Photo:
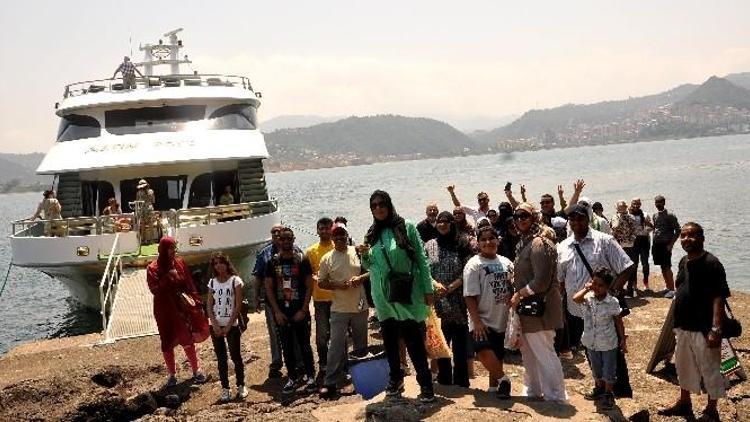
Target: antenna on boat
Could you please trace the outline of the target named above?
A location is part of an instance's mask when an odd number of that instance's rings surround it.
[[[179,58],[179,51],[183,46],[182,40],[178,39],[177,34],[183,30],[183,28],[178,28],[163,34],[169,39],[166,45],[160,38],[157,45],[147,44],[139,46],[139,50],[144,52],[144,57],[143,61],[139,63],[135,63],[136,66],[143,66],[144,73],[147,77],[153,75],[153,67],[157,65],[170,64],[170,74],[175,75],[180,74],[180,64],[186,63],[187,64],[192,63],[185,55],[183,60]]]

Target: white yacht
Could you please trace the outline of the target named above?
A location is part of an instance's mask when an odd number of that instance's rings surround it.
[[[212,251],[223,251],[229,254],[243,276],[247,276],[258,249],[268,241],[271,225],[281,222],[277,202],[268,196],[262,161],[269,156],[256,116],[261,95],[253,90],[248,78],[241,76],[180,72],[180,66],[191,62],[179,53],[183,46],[178,29],[164,34],[168,40],[140,46],[145,56],[142,62],[134,63],[144,76],[136,79],[136,89],[126,89],[119,78],[78,82],[65,87],[63,98],[55,107],[60,124],[56,142],[37,169],[37,174],[54,175],[54,188],[62,208],[62,220],[14,222],[10,239],[13,265],[35,268],[66,284],[74,298],[85,305],[105,312],[116,294],[119,275],[140,269],[142,284],[144,266],[155,258],[157,237],[169,234],[177,239],[180,254],[195,271],[204,270]],[[140,179],[146,179],[154,193],[153,218],[148,222],[138,221],[136,187]],[[110,197],[121,205],[121,215],[103,215]],[[230,205],[219,205],[219,199],[228,186],[234,199]],[[154,236],[144,240],[140,233],[144,224]],[[166,73],[155,73],[159,68],[167,68]]]

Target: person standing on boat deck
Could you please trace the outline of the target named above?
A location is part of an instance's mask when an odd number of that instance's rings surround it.
[[[425,321],[433,301],[433,290],[429,267],[422,242],[413,223],[405,220],[397,214],[389,194],[385,191],[377,190],[371,195],[369,205],[374,220],[365,237],[365,243],[358,247],[364,268],[370,272],[372,295],[380,322],[381,332],[389,366],[390,380],[386,389],[386,397],[400,396],[404,390],[403,379],[405,375],[401,367],[399,340],[404,340],[417,374],[417,380],[421,389],[419,400],[423,402],[431,402],[435,399],[432,383],[432,375],[428,365],[425,341]]]
[[[644,291],[650,291],[648,280],[650,272],[649,260],[650,250],[650,233],[653,229],[653,225],[650,215],[642,210],[642,204],[641,199],[636,197],[631,200],[630,206],[628,211],[634,218],[636,222],[636,237],[633,248],[634,259],[635,267],[629,278],[629,286],[637,287],[637,268],[639,260],[642,266]]]
[[[228,257],[222,253],[215,253],[211,259],[209,267],[212,273],[208,286],[207,305],[208,316],[211,327],[211,338],[217,359],[219,375],[222,389],[219,401],[225,402],[229,401],[231,397],[229,386],[227,354],[227,346],[234,366],[237,388],[236,399],[244,399],[249,394],[245,388],[244,365],[241,353],[241,332],[238,321],[242,305],[243,295],[243,282]]]
[[[161,347],[168,373],[166,388],[177,384],[174,346],[182,345],[193,372],[193,380],[197,383],[203,383],[207,380],[200,368],[195,345],[207,339],[209,335],[208,322],[203,312],[199,294],[196,289],[189,268],[180,257],[176,257],[176,240],[165,235],[159,242],[157,259],[147,266],[147,284],[153,296],[153,308],[161,343]]]
[[[675,294],[674,278],[671,265],[671,257],[673,247],[680,235],[680,227],[676,215],[669,211],[665,207],[665,198],[661,195],[657,195],[654,200],[658,211],[653,216],[654,233],[653,238],[652,249],[653,263],[660,266],[663,277],[667,288],[662,292],[665,298],[674,298]]]
[[[135,75],[136,72],[140,77],[144,77],[144,76],[131,61],[128,56],[124,56],[123,61],[114,72],[112,79],[114,79],[119,71],[122,75],[124,88],[127,89],[136,89]]]
[[[43,191],[43,199],[39,204],[35,213],[30,219],[33,221],[40,217],[47,222],[44,223],[44,232],[45,236],[51,236],[55,234],[53,228],[51,220],[61,220],[61,205],[55,196],[55,193],[52,189]]]
[[[116,198],[113,197],[108,199],[108,205],[105,207],[103,211],[103,215],[116,215],[121,214],[121,210],[119,205],[117,202]]]
[[[283,364],[282,345],[277,325],[273,314],[273,310],[267,299],[267,293],[265,289],[265,272],[268,263],[271,259],[281,248],[280,235],[284,225],[274,225],[271,229],[271,242],[260,250],[256,255],[255,264],[252,273],[254,278],[253,295],[254,309],[258,312],[263,308],[269,340],[271,355],[271,362],[269,365],[268,379],[282,378],[281,369]],[[301,363],[301,355],[298,349],[295,349],[296,360]],[[302,254],[302,252],[295,244],[295,253]]]
[[[225,185],[224,193],[220,196],[219,201],[219,205],[230,205],[234,203],[234,197],[232,193],[232,187],[231,185],[227,185],[226,187]]]
[[[463,270],[463,287],[462,291],[468,310],[468,328],[476,355],[489,373],[488,391],[494,393],[498,398],[505,399],[510,398],[511,386],[510,380],[503,371],[504,347],[505,332],[508,318],[509,302],[513,294],[512,278],[513,272],[513,265],[507,258],[497,255],[498,235],[490,225],[477,229],[480,253],[469,259]]]
[[[325,374],[319,394],[321,398],[329,399],[336,397],[338,385],[343,381],[347,356],[347,338],[350,330],[353,344],[353,355],[360,357],[366,355],[368,333],[367,329],[368,305],[363,284],[369,277],[369,273],[362,274],[361,263],[354,247],[347,244],[349,236],[345,225],[336,223],[331,232],[335,248],[321,258],[318,275],[319,286],[332,290],[331,321],[331,335]]]
[[[521,238],[517,245],[516,257],[514,263],[513,285],[516,291],[511,298],[510,307],[516,309],[522,299],[536,294],[543,295],[545,307],[541,316],[520,315],[522,339],[521,348],[524,370],[524,395],[531,397],[543,397],[547,400],[564,402],[567,398],[562,367],[554,347],[555,331],[564,328],[560,288],[556,276],[556,261],[557,255],[554,243],[542,233],[542,227],[536,220],[534,207],[527,203],[521,203],[516,208],[513,216],[516,227]]]
[[[725,396],[725,381],[720,371],[721,361],[722,326],[725,315],[725,303],[730,294],[724,268],[719,259],[704,249],[704,230],[698,223],[690,222],[681,227],[680,239],[682,247],[688,254],[678,263],[677,290],[674,300],[674,330],[676,337],[674,358],[680,389],[680,398],[668,408],[659,409],[658,414],[666,416],[682,416],[690,420],[694,418],[690,393],[700,394],[703,389],[708,393],[708,401],[698,421],[719,421],[720,417],[717,408],[717,400]]]
[[[141,243],[145,245],[151,243],[155,239],[153,225],[155,196],[154,192],[150,187],[148,183],[145,179],[140,179],[137,185],[137,189],[135,198],[138,214],[140,229]]]
[[[416,226],[421,238],[423,242],[427,243],[426,242],[437,237],[438,236],[436,227],[437,217],[439,212],[438,207],[436,203],[432,202],[427,205],[425,212],[426,216],[425,219],[420,222]]]
[[[465,214],[471,216],[475,224],[477,223],[480,218],[487,217],[487,213],[490,208],[490,198],[486,192],[479,192],[477,195],[478,208],[475,208],[467,206],[462,206],[455,193],[455,185],[449,185],[447,188],[454,206],[462,208]]]
[[[311,326],[309,307],[313,289],[312,272],[309,261],[294,250],[294,232],[290,227],[284,227],[280,234],[281,249],[268,262],[265,274],[266,299],[272,308],[282,342],[282,351],[287,370],[288,379],[281,392],[291,393],[304,384],[306,392],[314,392],[317,388],[314,360],[310,342]],[[299,375],[295,353],[296,346],[300,348],[305,375]]]
[[[316,230],[319,237],[319,241],[308,248],[305,253],[305,259],[309,261],[312,270],[313,290],[312,295],[315,314],[315,321],[316,349],[318,357],[319,372],[321,376],[325,376],[327,360],[328,344],[331,335],[330,330],[331,307],[333,294],[331,290],[321,288],[318,283],[318,274],[321,258],[327,253],[334,249],[334,243],[331,237],[331,230],[334,222],[328,217],[323,217],[318,220],[316,224]]]
[[[425,243],[425,250],[433,278],[437,284],[436,291],[438,298],[435,302],[435,312],[441,320],[441,328],[447,342],[452,347],[453,358],[438,359],[438,383],[446,385],[457,385],[469,388],[468,357],[468,327],[467,310],[463,295],[463,270],[466,263],[473,254],[466,237],[458,233],[454,223],[453,215],[447,211],[442,211],[437,218],[437,225],[438,237]]]

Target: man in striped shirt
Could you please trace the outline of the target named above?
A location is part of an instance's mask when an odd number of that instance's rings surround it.
[[[119,71],[122,75],[123,79],[123,84],[125,89],[136,89],[135,76],[135,72],[141,77],[145,77],[136,67],[130,60],[129,56],[124,56],[123,63],[121,63],[114,73],[112,78],[113,80]]]

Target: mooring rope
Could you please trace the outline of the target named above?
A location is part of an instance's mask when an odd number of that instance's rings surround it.
[[[2,297],[4,291],[7,284],[7,282],[9,278],[9,274],[11,269],[13,265],[12,261],[11,261],[8,266],[8,270],[7,271],[4,279],[3,284],[0,288],[0,297]]]

